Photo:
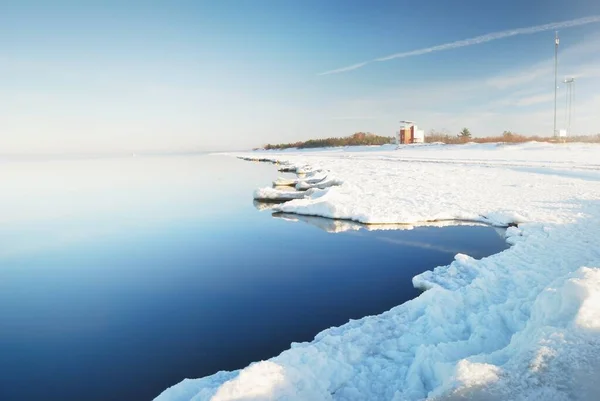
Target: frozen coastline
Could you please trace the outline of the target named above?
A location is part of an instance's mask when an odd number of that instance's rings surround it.
[[[273,206],[280,212],[351,220],[369,224],[416,224],[429,221],[461,220],[478,221],[499,225],[519,224],[507,230],[507,241],[513,245],[510,249],[479,261],[459,254],[453,263],[416,276],[413,285],[428,290],[419,297],[382,314],[368,317],[320,332],[312,342],[296,344],[278,356],[234,372],[222,372],[200,379],[187,379],[164,391],[156,400],[347,400],[494,399],[593,400],[600,392],[600,384],[595,379],[600,371],[600,157],[599,145],[530,143],[521,145],[473,144],[451,146],[441,145],[332,149],[315,151],[251,152],[239,156],[275,161],[305,171],[319,171],[336,185],[311,188],[293,200]],[[262,192],[275,196],[269,189]]]

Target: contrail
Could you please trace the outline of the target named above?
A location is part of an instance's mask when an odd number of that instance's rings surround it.
[[[431,47],[405,52],[398,53],[368,61],[324,72],[317,75],[326,75],[340,73],[355,70],[374,62],[381,62],[401,58],[416,56],[434,52],[454,49],[488,42],[514,36],[532,34],[545,31],[562,29],[596,23],[600,22],[600,15],[559,22],[551,23],[530,27],[520,28],[487,34],[468,39],[461,40]]]

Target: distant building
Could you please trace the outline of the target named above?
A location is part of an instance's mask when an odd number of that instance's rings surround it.
[[[424,131],[418,129],[417,125],[412,121],[400,121],[403,125],[400,130],[398,134],[398,144],[404,144],[423,143],[425,138],[424,137]]]

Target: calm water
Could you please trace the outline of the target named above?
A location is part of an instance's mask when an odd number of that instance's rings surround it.
[[[172,156],[60,161],[0,161],[0,377],[0,400],[149,400],[185,377],[200,377],[222,370],[239,369],[251,362],[277,355],[293,341],[309,341],[319,331],[366,315],[380,313],[417,295],[410,278],[425,270],[449,263],[458,251],[480,258],[507,248],[498,231],[488,227],[456,227],[385,231],[351,230],[335,234],[327,231],[355,228],[330,220],[279,216],[274,219],[269,211],[258,212],[251,200],[252,189],[267,184],[278,175],[272,165],[250,163],[218,156]]]

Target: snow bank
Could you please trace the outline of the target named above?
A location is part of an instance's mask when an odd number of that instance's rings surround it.
[[[600,147],[592,145],[557,145],[530,143],[521,145],[471,144],[460,146],[433,145],[401,148],[396,151],[270,152],[266,157],[295,166],[308,166],[335,174],[343,184],[275,206],[280,211],[353,220],[364,223],[404,223],[456,219],[484,221],[500,225],[517,222],[520,226],[507,229],[506,237],[512,248],[479,261],[460,253],[452,263],[414,277],[414,285],[427,290],[418,297],[377,316],[371,316],[320,332],[311,343],[295,344],[280,355],[236,372],[221,372],[205,378],[184,381],[164,391],[156,400],[164,401],[237,400],[442,400],[476,399],[481,400],[596,400],[600,390],[600,289],[600,167],[597,156]]]
[[[324,189],[329,187],[341,185],[343,182],[337,179],[332,178],[330,179],[317,180],[313,180],[307,181],[308,180],[301,181],[296,184],[296,189],[301,190],[305,190],[309,189],[314,188]]]
[[[289,179],[284,178],[280,177],[276,180],[272,182],[274,187],[281,186],[293,186],[300,190],[305,190],[315,186],[318,184],[323,183],[327,179],[327,175],[318,175],[318,172],[310,172],[307,177],[305,173],[305,178]],[[340,181],[338,184],[337,180],[330,180],[328,181],[337,182],[333,185],[340,185],[341,183]]]

